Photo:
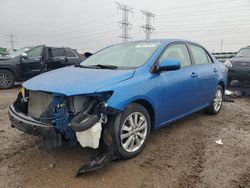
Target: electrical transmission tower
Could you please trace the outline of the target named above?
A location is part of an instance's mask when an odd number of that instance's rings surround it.
[[[11,50],[14,50],[15,48],[15,43],[18,42],[13,39],[18,36],[16,35],[10,34],[5,36],[11,37],[9,38],[11,39],[5,42],[9,42],[11,46]]]
[[[129,14],[130,13],[132,13],[132,8],[131,8],[124,4],[118,2],[114,2],[118,5],[117,9],[122,11],[122,21],[118,22],[121,24],[122,33],[123,34],[118,37],[121,38],[122,38],[122,42],[125,43],[130,39],[132,39],[129,36],[128,31],[132,28],[132,24],[130,24],[128,20]]]
[[[152,18],[153,20],[156,15],[151,12],[141,10],[142,14],[145,15],[146,19],[146,24],[141,26],[141,27],[144,31],[145,33],[145,37],[146,39],[150,39],[151,38],[151,34],[156,30],[152,25]]]

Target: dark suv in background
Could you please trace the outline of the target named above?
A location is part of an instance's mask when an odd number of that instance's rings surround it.
[[[235,57],[232,58],[225,61],[225,65],[227,66],[228,70],[228,86],[232,80],[245,81],[250,81],[250,46],[246,46],[248,47],[241,48],[236,54]]]
[[[0,89],[7,89],[13,87],[16,81],[23,81],[33,77],[44,72],[71,65],[78,63],[84,60],[84,56],[80,55],[77,51],[70,48],[48,47],[44,45],[41,45],[33,47],[29,47],[29,50],[12,58],[8,58],[0,61]]]

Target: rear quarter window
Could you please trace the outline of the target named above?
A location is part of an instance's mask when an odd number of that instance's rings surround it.
[[[65,51],[66,53],[66,57],[71,57],[76,58],[78,56],[71,50],[66,49]]]
[[[52,55],[53,57],[57,57],[64,56],[64,49],[63,48],[60,48],[56,49],[52,49]]]
[[[207,64],[212,62],[211,58],[208,55],[206,51],[202,48],[198,46],[194,45],[189,45],[190,49],[194,59],[195,64]]]

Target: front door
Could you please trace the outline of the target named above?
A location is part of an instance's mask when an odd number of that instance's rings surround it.
[[[44,71],[43,70],[45,65],[44,50],[45,52],[44,46],[40,46],[33,48],[26,52],[27,53],[27,57],[22,57],[21,60],[21,67],[22,73],[25,78],[30,78],[39,74]]]
[[[198,76],[196,71],[192,65],[190,56],[186,44],[173,44],[168,47],[160,58],[159,63],[164,59],[173,59],[181,61],[181,67],[179,70],[171,71],[161,72],[158,78],[159,79],[158,83],[159,99],[159,104],[158,104],[160,115],[159,113],[160,125],[180,117],[185,114],[189,113],[197,108],[196,97],[196,91],[198,88]]]

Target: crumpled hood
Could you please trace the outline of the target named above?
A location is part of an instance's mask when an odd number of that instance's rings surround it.
[[[36,91],[41,91],[64,94],[68,96],[75,95],[93,93],[100,89],[128,79],[133,77],[135,70],[120,70],[98,69],[93,69],[70,66],[45,73],[35,77],[22,84],[26,89]]]

